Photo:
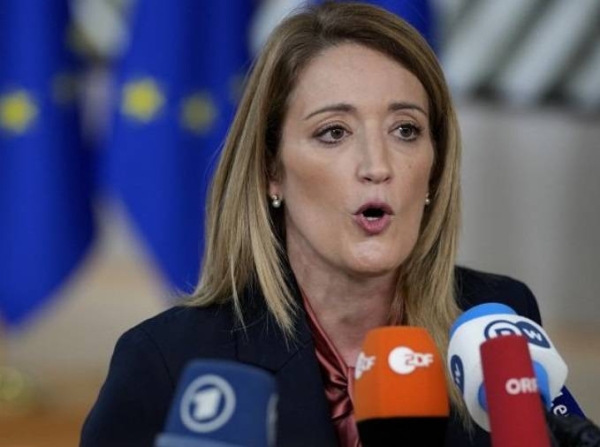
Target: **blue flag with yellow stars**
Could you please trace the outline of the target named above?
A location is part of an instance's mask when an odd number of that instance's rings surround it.
[[[107,153],[109,185],[120,199],[128,215],[170,287],[185,293],[193,290],[198,280],[203,244],[205,198],[208,184],[240,94],[245,73],[249,69],[248,30],[254,2],[250,0],[138,0],[132,15],[132,32],[129,46],[118,69],[117,98],[111,134],[108,141]]]
[[[0,0],[0,319],[11,328],[21,322],[52,295],[81,259],[92,238],[93,231],[87,157],[81,144],[76,103],[76,61],[68,48],[70,23],[67,0]]]

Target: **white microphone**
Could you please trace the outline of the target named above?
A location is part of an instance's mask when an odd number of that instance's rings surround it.
[[[504,335],[520,335],[527,339],[529,351],[532,359],[539,389],[545,403],[549,409],[553,399],[559,395],[567,377],[568,371],[567,365],[559,354],[542,327],[528,318],[520,316],[508,306],[497,303],[487,303],[470,308],[456,320],[451,329],[447,361],[447,365],[454,381],[461,392],[470,415],[479,426],[489,432],[490,428],[488,415],[485,409],[486,405],[483,383],[484,379],[480,354],[480,346],[487,340]]]

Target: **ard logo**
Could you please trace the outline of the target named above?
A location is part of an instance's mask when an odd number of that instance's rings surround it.
[[[232,387],[225,379],[213,374],[209,374],[196,378],[187,388],[182,399],[180,409],[180,414],[182,422],[191,431],[202,433],[212,432],[220,428],[228,422],[235,411],[236,403],[235,393]]]

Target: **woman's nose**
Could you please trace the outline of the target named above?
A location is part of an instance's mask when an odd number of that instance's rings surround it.
[[[390,164],[389,156],[384,138],[377,135],[372,135],[365,139],[364,143],[362,144],[358,175],[361,181],[375,183],[383,183],[389,181],[392,177],[392,168]]]

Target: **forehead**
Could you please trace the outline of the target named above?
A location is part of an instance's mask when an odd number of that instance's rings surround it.
[[[419,79],[397,61],[380,52],[355,43],[347,43],[327,48],[310,61],[300,74],[295,87],[290,96],[290,108],[305,108],[320,104],[343,102],[362,104],[366,105],[370,102],[381,103],[404,101],[416,103],[427,111],[428,101],[426,92]]]

